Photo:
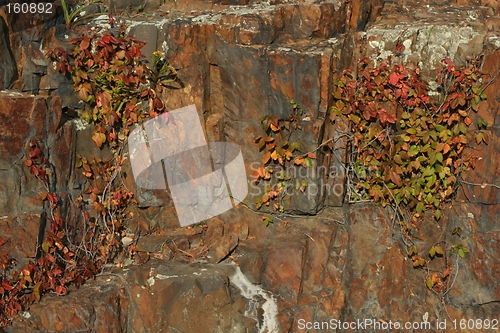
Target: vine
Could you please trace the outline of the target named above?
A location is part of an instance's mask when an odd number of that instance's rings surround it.
[[[301,142],[293,140],[295,131],[302,129],[301,122],[301,116],[303,116],[303,111],[295,101],[291,99],[292,111],[287,119],[280,119],[276,116],[264,116],[261,120],[262,125],[266,135],[256,137],[255,142],[258,146],[260,151],[265,151],[262,160],[262,165],[256,169],[253,176],[256,183],[264,181],[265,191],[263,195],[256,199],[256,208],[260,209],[263,205],[268,206],[273,203],[272,210],[282,213],[286,212],[283,204],[283,200],[292,186],[290,182],[294,176],[292,171],[294,167],[301,167],[312,168],[314,164],[312,160],[316,159],[316,154],[312,152],[301,153],[302,147]],[[295,179],[295,189],[304,192],[307,188],[308,184],[306,180]],[[264,216],[263,220],[266,226],[273,222],[272,217]]]
[[[78,288],[87,280],[93,278],[112,263],[117,254],[124,251],[130,256],[134,256],[134,234],[127,229],[127,221],[133,218],[133,213],[128,211],[130,204],[136,204],[133,194],[125,186],[121,178],[121,168],[125,158],[122,154],[131,126],[140,123],[148,117],[156,117],[166,109],[159,95],[163,87],[172,88],[182,86],[174,69],[159,51],[154,52],[150,62],[144,60],[140,49],[146,44],[126,34],[126,26],[120,23],[117,34],[92,30],[80,37],[70,41],[71,51],[58,48],[46,51],[46,55],[53,60],[59,71],[72,79],[75,91],[86,106],[80,117],[94,127],[92,140],[99,149],[109,146],[113,157],[107,161],[97,158],[78,155],[75,168],[80,169],[86,180],[83,191],[75,199],[64,193],[56,193],[51,188],[48,175],[52,173],[53,167],[44,155],[40,139],[29,142],[24,162],[32,174],[40,181],[45,189],[41,194],[42,200],[48,202],[47,227],[43,241],[36,248],[36,257],[19,270],[15,269],[15,260],[8,256],[0,259],[0,330],[9,324],[17,312],[28,308],[30,304],[39,301],[42,295],[51,292],[61,295],[68,293],[71,286]],[[71,204],[68,216],[72,221],[65,220],[60,207],[69,200]],[[114,19],[110,18],[110,23],[115,25]]]
[[[370,67],[368,58],[361,59],[354,73],[346,69],[335,82],[334,103],[330,110],[331,122],[347,119],[350,129],[348,135],[351,148],[348,158],[346,194],[350,202],[373,201],[393,208],[393,221],[401,225],[402,235],[414,267],[427,269],[425,280],[428,288],[445,294],[450,287],[448,279],[452,266],[450,256],[463,257],[468,250],[465,246],[458,244],[452,246],[449,258],[441,245],[435,244],[428,250],[428,260],[413,242],[412,229],[416,229],[430,211],[436,221],[441,220],[443,205],[450,202],[456,194],[462,173],[475,166],[477,158],[474,154],[475,146],[489,143],[488,123],[484,120],[473,116],[485,101],[487,97],[483,90],[492,82],[483,82],[482,55],[468,60],[464,66],[456,66],[448,57],[442,61],[442,68],[438,69],[434,94],[430,95],[429,85],[423,78],[422,71],[418,66],[393,63],[391,57],[376,67]],[[429,262],[435,258],[445,256],[445,267],[442,272],[429,273]]]
[[[154,52],[150,64],[144,61],[141,50],[145,43],[126,34],[126,26],[121,22],[116,38],[111,32],[101,33],[97,30],[93,30],[88,34],[70,41],[74,48],[68,52],[60,47],[47,51],[47,55],[57,63],[61,73],[70,75],[74,84],[74,88],[80,99],[86,103],[86,107],[80,117],[90,124],[95,125],[92,139],[100,149],[107,142],[113,150],[118,147],[118,143],[123,143],[129,132],[129,127],[142,122],[145,117],[156,117],[160,113],[166,111],[163,103],[158,94],[161,87],[179,83],[175,70],[166,60],[163,54],[159,51]]]

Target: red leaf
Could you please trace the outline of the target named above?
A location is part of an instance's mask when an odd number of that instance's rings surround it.
[[[39,174],[39,169],[33,165],[30,168],[30,172],[34,174],[36,176],[40,175]]]
[[[31,150],[29,154],[31,158],[40,157],[41,155],[41,151],[37,146],[35,149]]]
[[[451,267],[448,267],[444,270],[443,275],[443,279],[447,277],[447,275],[448,277],[451,271]]]
[[[49,202],[53,203],[57,203],[58,202],[58,198],[56,194],[52,194],[51,192],[47,192],[47,196],[49,200]]]
[[[396,85],[399,81],[399,77],[397,73],[396,72],[392,72],[390,76],[390,82],[392,85]]]
[[[3,282],[2,280],[2,286],[5,290],[9,291],[14,289],[15,288],[11,286],[8,282],[4,280]]]

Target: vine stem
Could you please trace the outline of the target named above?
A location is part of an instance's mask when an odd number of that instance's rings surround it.
[[[459,265],[458,254],[456,254],[457,258],[456,263],[456,272],[453,279],[451,284],[449,288],[443,293],[442,297],[444,298],[446,295],[453,287],[459,272]]]
[[[460,180],[460,182],[468,185],[477,186],[481,186],[479,187],[484,188],[488,186],[493,187],[499,189],[500,189],[500,186],[498,185],[486,183],[481,183],[483,184],[469,182],[462,180]]]

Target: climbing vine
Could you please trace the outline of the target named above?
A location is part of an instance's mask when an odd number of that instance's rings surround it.
[[[330,121],[348,121],[351,150],[348,157],[346,194],[350,202],[363,201],[373,201],[392,208],[394,220],[401,226],[402,234],[414,266],[426,268],[430,260],[443,256],[447,258],[443,272],[426,275],[426,285],[438,293],[447,291],[445,281],[450,274],[451,262],[440,244],[433,245],[425,256],[413,242],[412,228],[417,228],[429,211],[437,222],[441,219],[444,204],[450,202],[456,193],[460,177],[464,171],[474,167],[477,158],[474,154],[475,146],[489,143],[488,122],[472,114],[478,111],[487,98],[484,90],[489,83],[483,82],[482,55],[468,60],[464,66],[456,66],[448,57],[442,61],[442,67],[437,70],[435,89],[431,91],[418,66],[393,63],[390,57],[376,67],[371,67],[369,59],[365,58],[360,61],[355,71],[345,70],[335,82],[334,103],[330,110]],[[457,243],[450,250],[461,258],[469,250]]]
[[[131,126],[166,111],[160,95],[162,87],[173,88],[181,86],[175,70],[166,60],[162,52],[156,51],[149,62],[145,60],[141,52],[144,43],[126,34],[126,26],[120,23],[116,34],[95,29],[71,41],[72,48],[68,50],[57,48],[47,51],[46,55],[52,60],[59,71],[72,79],[75,90],[85,106],[80,117],[93,126],[92,142],[100,149],[108,146],[113,156],[108,160],[78,155],[75,166],[85,178],[82,192],[74,199],[67,194],[55,192],[48,176],[53,173],[53,167],[45,156],[42,141],[37,139],[29,142],[24,162],[31,172],[42,184],[45,190],[40,194],[43,201],[47,203],[47,226],[43,240],[37,245],[36,256],[26,266],[16,269],[14,260],[8,256],[0,259],[0,330],[9,324],[13,316],[19,311],[27,309],[29,305],[40,300],[42,295],[51,292],[61,295],[67,294],[71,286],[78,287],[101,272],[121,252],[134,256],[134,234],[129,234],[126,222],[134,217],[129,207],[137,202],[122,180],[121,168],[126,157],[122,155]],[[63,217],[62,206],[71,201],[69,216]],[[110,17],[110,24],[115,25],[115,21]]]
[[[146,44],[126,34],[126,27],[123,23],[119,25],[118,37],[109,32],[100,33],[98,29],[69,42],[75,46],[69,52],[61,48],[56,48],[47,52],[47,56],[55,61],[61,73],[70,75],[73,81],[75,90],[86,106],[80,117],[90,124],[95,125],[92,139],[100,149],[106,142],[113,148],[117,148],[119,143],[125,141],[131,125],[142,122],[145,117],[154,117],[165,111],[164,105],[158,94],[161,87],[180,83],[175,70],[165,59],[164,55],[159,51],[154,52],[150,63],[146,62],[140,50]]]
[[[291,181],[295,181],[295,189],[304,192],[307,188],[308,184],[306,180],[301,180],[294,176],[293,167],[299,167],[312,168],[314,164],[313,160],[317,158],[315,152],[303,152],[301,143],[294,137],[295,131],[302,129],[301,122],[301,116],[303,116],[303,111],[295,101],[291,99],[292,110],[287,119],[280,119],[276,116],[264,116],[261,121],[266,136],[257,136],[254,141],[258,146],[259,150],[264,152],[262,159],[262,164],[254,172],[253,178],[255,182],[263,181],[265,188],[264,194],[260,197],[256,199],[256,208],[260,209],[263,205],[268,206],[273,203],[272,207],[274,211],[283,213],[286,210],[283,204],[283,200],[290,189],[293,185]],[[272,217],[266,216],[263,219],[266,225],[273,222]]]

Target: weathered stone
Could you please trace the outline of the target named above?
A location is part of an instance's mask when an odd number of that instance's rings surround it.
[[[14,92],[0,92],[0,114],[2,118],[2,122],[9,126],[3,126],[0,130],[2,139],[0,142],[0,151],[3,157],[0,163],[2,167],[9,166],[20,159],[24,153],[24,145],[27,141],[36,137],[41,139],[53,134],[59,124],[61,115],[60,104],[58,105],[54,98],[44,98],[21,94]]]
[[[141,50],[142,54],[144,55],[147,60],[150,60],[153,54],[153,52],[157,50],[157,46],[158,28],[154,25],[148,25],[143,24],[132,27],[130,30],[130,35],[134,36],[137,39],[146,43]]]
[[[41,147],[45,155],[49,156],[57,128],[59,124],[61,115],[60,100],[56,97],[39,97],[13,92],[0,92],[0,117],[5,125],[0,130],[0,172],[6,181],[4,181],[0,191],[0,199],[3,215],[22,211],[26,212],[39,211],[42,204],[39,193],[43,188],[42,183],[29,173],[28,169],[23,162],[27,145],[31,139],[41,139]]]
[[[262,282],[265,287],[273,292],[282,296],[289,302],[295,303],[302,292],[301,281],[303,277],[303,268],[305,253],[305,240],[301,239],[291,239],[287,237],[280,237],[273,241],[268,251],[266,265],[263,275]]]
[[[50,145],[54,148],[50,155],[51,162],[54,166],[55,172],[55,186],[58,191],[68,191],[73,172],[79,172],[74,169],[76,156],[75,146],[76,136],[76,129],[73,122],[66,122],[63,126],[58,129],[54,136],[53,143]]]
[[[24,58],[26,59],[23,68],[23,91],[28,91],[34,94],[37,94],[39,89],[40,83],[40,78],[47,73],[47,60],[43,54],[39,49],[40,47],[40,43],[32,43],[23,48]]]
[[[261,284],[261,278],[264,267],[264,256],[255,245],[255,242],[240,242],[236,251],[237,255],[237,262],[240,267],[242,271],[248,278],[252,283],[257,284]]]
[[[8,32],[4,19],[0,16],[0,90],[5,89],[10,87],[11,83],[13,83],[17,76],[16,66],[9,43]]]
[[[16,259],[33,258],[35,255],[38,236],[42,217],[40,213],[19,213],[19,214],[7,216],[2,216],[0,219],[0,258],[9,255]]]
[[[317,226],[313,227],[307,229],[303,231],[312,237],[307,239],[306,252],[303,271],[302,282],[302,291],[304,294],[317,292],[322,289],[324,275],[329,257],[329,249],[332,238],[336,231],[336,225],[320,224],[320,221]]]
[[[17,322],[7,332],[14,332],[24,330],[48,332],[74,332],[85,330],[96,332],[138,332],[145,329],[149,331],[214,332],[232,332],[232,325],[236,322],[241,328],[238,332],[254,332],[256,321],[251,317],[242,318],[242,314],[246,314],[249,300],[241,295],[241,285],[230,280],[241,278],[237,273],[235,266],[223,265],[190,266],[178,263],[164,264],[158,261],[141,266],[132,266],[126,270],[106,274],[63,297],[48,296],[29,310],[30,317]]]

